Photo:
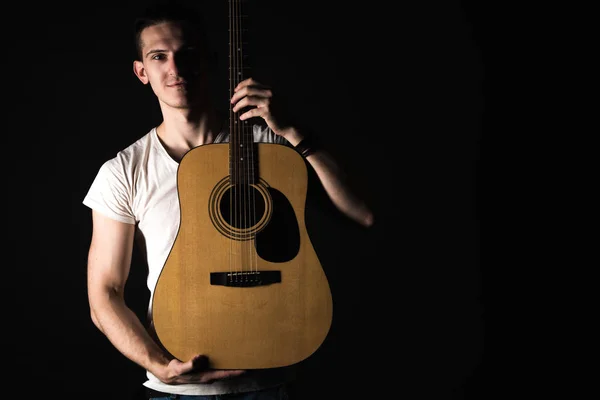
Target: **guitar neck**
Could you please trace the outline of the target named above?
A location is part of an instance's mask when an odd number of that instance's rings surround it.
[[[239,114],[245,110],[234,112],[230,103],[229,121],[230,143],[229,141],[230,153],[229,159],[230,165],[230,177],[233,184],[250,184],[255,183],[258,158],[255,153],[254,139],[251,124],[239,119]],[[245,1],[241,0],[229,0],[229,93],[231,98],[237,85],[246,78],[246,72],[248,68],[246,61],[247,57],[244,47],[245,43],[243,21],[246,18],[242,6]]]

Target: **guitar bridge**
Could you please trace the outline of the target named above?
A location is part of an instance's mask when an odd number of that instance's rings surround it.
[[[275,283],[281,283],[281,271],[238,271],[236,272],[214,272],[210,273],[210,285],[217,285],[233,287],[250,287],[263,286]]]

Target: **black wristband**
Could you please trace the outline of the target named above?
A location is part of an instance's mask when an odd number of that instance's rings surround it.
[[[316,141],[312,135],[308,135],[303,138],[294,148],[298,151],[303,158],[305,158],[312,154],[316,151],[317,147]]]

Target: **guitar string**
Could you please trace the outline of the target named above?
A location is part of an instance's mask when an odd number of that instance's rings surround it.
[[[243,183],[243,166],[241,158],[243,151],[242,149],[244,137],[244,124],[239,118],[241,111],[238,111],[236,118],[236,123],[238,127],[238,141],[236,147],[238,151],[236,160],[237,170],[237,177],[235,190],[237,207],[236,212],[236,226],[239,230],[238,232],[239,238],[237,242],[238,246],[236,258],[238,265],[238,283],[243,280],[244,267],[243,260],[244,249],[243,234],[243,222],[244,212],[243,193],[241,190]],[[239,66],[240,31],[238,13],[238,1],[234,0],[234,23],[235,27],[234,31],[236,36],[234,52],[235,56],[234,60],[236,69],[236,76],[235,85],[239,84],[241,80],[241,71]]]
[[[236,190],[237,200],[239,205],[238,210],[238,216],[239,220],[236,226],[239,228],[238,253],[237,259],[239,263],[239,279],[240,283],[247,279],[245,260],[245,237],[247,226],[247,204],[245,196],[247,194],[242,190],[246,184],[247,172],[245,167],[246,125],[243,121],[239,120],[239,115],[244,110],[239,110],[236,120],[239,127],[238,134],[238,158],[235,162],[239,163]],[[236,79],[236,85],[240,83],[242,79],[241,56],[241,51],[242,44],[241,37],[240,4],[239,0],[234,0],[234,13],[236,42],[235,51]]]
[[[240,190],[241,212],[240,221],[241,225],[240,256],[240,261],[242,273],[241,276],[241,281],[245,283],[248,279],[247,260],[248,248],[246,239],[249,225],[248,205],[247,193],[245,189],[248,185],[248,168],[247,159],[248,137],[247,135],[248,131],[247,122],[240,122],[242,135],[241,136],[240,151],[241,155],[240,160],[242,174],[239,186]],[[242,52],[243,44],[241,18],[241,4],[239,0],[235,0],[236,10],[236,20],[237,28],[236,32],[238,37],[236,52],[238,68],[238,83],[244,78],[243,73],[243,56]]]
[[[236,135],[234,144],[235,154],[234,164],[236,168],[236,175],[233,182],[232,193],[234,197],[234,202],[235,206],[234,215],[235,220],[233,224],[234,228],[239,227],[239,200],[238,196],[239,178],[240,180],[239,171],[239,131],[240,127],[239,123],[238,114],[234,114],[234,124],[236,128]],[[238,84],[237,57],[237,21],[235,17],[235,2],[233,2],[232,20],[233,24],[233,38],[232,50],[233,76],[233,89]],[[234,249],[234,263],[235,281],[237,282],[239,276],[237,272],[239,267],[238,262],[239,262],[236,249]],[[234,246],[238,245],[237,241]],[[236,231],[236,235],[240,234]]]
[[[251,124],[245,124],[246,141],[244,144],[246,164],[243,164],[247,167],[245,178],[249,179],[246,186],[246,190],[248,204],[248,208],[244,206],[244,212],[249,211],[253,215],[246,215],[247,222],[245,226],[246,228],[245,243],[247,251],[247,259],[249,270],[249,279],[255,279],[253,273],[257,272],[257,261],[255,252],[253,248],[253,241],[250,235],[251,229],[257,221],[256,216],[256,204],[255,197],[256,193],[251,184],[256,184],[254,172],[254,141],[253,128]],[[238,0],[239,8],[238,18],[240,19],[240,51],[240,69],[244,72],[244,60],[245,56],[244,52],[243,23],[242,1]]]
[[[249,159],[251,183],[258,186],[260,183],[256,174],[255,168],[258,168],[258,164],[254,161],[255,152],[258,152],[258,145],[254,146],[254,136],[252,131],[249,149],[250,156]],[[254,273],[253,279],[258,279],[258,267],[257,242],[258,238],[256,235],[256,231],[252,236],[252,240],[249,241],[249,249],[251,260],[251,265]],[[251,212],[253,213],[251,221],[255,224],[258,222],[256,208],[256,200],[257,190],[250,186],[249,187],[249,193],[251,196]],[[263,208],[264,213],[265,208]]]
[[[240,206],[240,249],[239,259],[241,270],[240,281],[244,282],[248,280],[248,272],[246,269],[246,253],[247,249],[246,236],[248,228],[248,202],[244,188],[248,185],[248,180],[247,157],[246,157],[248,141],[247,134],[247,123],[244,121],[239,121],[241,134],[240,139],[240,156],[239,160],[241,172],[238,183]],[[235,50],[238,78],[236,83],[238,83],[243,79],[242,56],[241,50],[242,48],[242,33],[240,7],[240,2],[237,0],[235,2],[235,17],[236,25],[237,45]],[[243,109],[238,112],[242,113]]]
[[[234,194],[235,196],[234,186],[236,181],[235,177],[236,171],[236,158],[237,160],[235,141],[236,121],[231,104],[230,106],[230,144],[229,148],[230,154],[230,174],[229,219],[230,223],[235,227],[235,222],[232,220],[235,214],[234,209],[235,203]],[[233,64],[234,55],[233,52],[234,41],[233,36],[233,22],[232,1],[230,0],[229,3],[229,52],[230,56],[229,63],[229,84],[230,98],[232,94],[235,82],[235,70]],[[232,282],[235,279],[233,261],[234,263],[233,250],[233,241],[230,241],[229,258],[229,278]]]

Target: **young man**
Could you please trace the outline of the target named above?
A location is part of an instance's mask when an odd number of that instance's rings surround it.
[[[212,396],[234,392],[257,399],[285,398],[285,383],[289,379],[286,368],[261,370],[218,370],[207,368],[206,359],[201,353],[189,360],[179,360],[166,354],[158,343],[151,329],[147,329],[125,302],[124,289],[129,273],[135,239],[140,239],[140,247],[145,254],[149,272],[147,283],[151,294],[176,237],[180,221],[177,185],[178,164],[187,152],[200,145],[229,142],[228,129],[210,101],[208,59],[205,40],[198,21],[190,11],[157,7],[136,22],[136,43],[138,47],[138,59],[133,62],[134,73],[144,85],[150,85],[159,103],[163,118],[160,124],[102,165],[83,202],[92,209],[93,232],[88,256],[88,292],[92,321],[120,352],[146,370],[148,379],[144,385],[154,393],[150,397],[165,397],[171,394],[191,396]],[[297,146],[307,136],[294,126],[282,125],[270,109],[272,92],[250,78],[239,83],[230,101],[241,121],[260,117],[267,125],[254,125],[254,141]],[[367,227],[373,223],[373,216],[367,206],[349,190],[335,161],[323,149],[302,144],[300,150],[316,173],[333,203],[350,218]]]

